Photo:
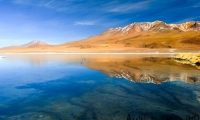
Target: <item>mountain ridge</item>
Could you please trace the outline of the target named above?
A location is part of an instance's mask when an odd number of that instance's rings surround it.
[[[183,32],[190,31],[199,31],[200,29],[200,22],[198,21],[195,22],[195,21],[186,22],[181,24],[168,24],[162,21],[156,20],[158,21],[150,22],[138,22],[132,23],[122,28],[123,27],[110,28],[105,31],[101,34],[99,35],[103,35],[108,34],[113,35],[118,33],[122,33],[120,35],[128,34],[129,33],[138,32],[151,31],[158,32],[167,30],[171,29],[169,30],[175,30]]]

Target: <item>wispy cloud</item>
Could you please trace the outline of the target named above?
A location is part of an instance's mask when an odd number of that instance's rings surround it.
[[[68,2],[69,4],[69,1],[65,1],[65,0],[61,2],[56,2],[56,0],[39,0],[41,1],[37,0],[13,0],[13,3],[17,4],[28,5],[32,6],[43,7],[56,10],[57,11],[66,11],[67,9],[67,7],[65,6]]]
[[[75,22],[74,25],[87,25],[88,26],[95,25],[97,23],[94,21],[88,21],[84,22]]]
[[[193,6],[195,8],[196,8],[200,7],[200,3],[198,3]]]
[[[184,23],[190,21],[194,20],[192,19],[194,18],[188,18],[180,20],[176,22],[173,23],[179,24]]]
[[[18,4],[33,5],[35,5],[35,2],[33,2],[30,0],[13,0],[13,3]]]
[[[28,0],[13,0],[13,3],[17,4],[28,5],[32,6],[45,7],[51,7],[51,4],[55,1],[53,0],[42,0],[38,1]]]
[[[195,20],[200,18],[200,16],[196,16],[198,17],[192,17],[180,20],[174,23],[178,23],[176,24],[180,23],[184,23],[190,21],[195,21]]]
[[[107,5],[109,6],[105,9],[109,12],[122,13],[136,11],[147,9],[151,1],[151,0],[147,1],[139,2],[135,3],[131,3],[117,4]]]

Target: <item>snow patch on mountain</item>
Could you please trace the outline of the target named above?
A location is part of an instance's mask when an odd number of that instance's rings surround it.
[[[196,22],[192,21],[180,24],[168,24],[162,21],[156,20],[158,21],[150,22],[136,22],[126,26],[122,28],[120,27],[115,28],[111,28],[107,30],[103,33],[100,35],[107,35],[109,36],[114,35],[118,35],[116,34],[121,35],[128,34],[138,32],[147,31],[151,31],[158,32],[167,31],[176,30],[184,32],[189,31],[199,31],[200,29],[200,22]]]
[[[40,40],[34,40],[26,44],[20,46],[25,47],[29,47],[35,45],[48,45],[46,43]]]

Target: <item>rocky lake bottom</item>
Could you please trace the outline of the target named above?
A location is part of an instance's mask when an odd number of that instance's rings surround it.
[[[185,120],[194,119],[200,119],[200,70],[193,66],[179,63],[173,60],[173,55],[4,55],[5,59],[0,59],[0,120],[117,120],[138,119],[142,120],[175,119],[173,120],[181,119]]]

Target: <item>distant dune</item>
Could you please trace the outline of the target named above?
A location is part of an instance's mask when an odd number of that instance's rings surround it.
[[[0,53],[42,53],[51,52],[55,53],[88,52],[200,52],[200,22],[196,22],[192,21],[181,24],[168,24],[161,21],[156,21],[154,22],[137,22],[126,26],[122,28],[121,27],[115,28],[110,28],[104,32],[100,34],[85,39],[72,42],[68,42],[60,45],[49,45],[42,41],[35,40],[21,46],[9,47],[0,49]]]

